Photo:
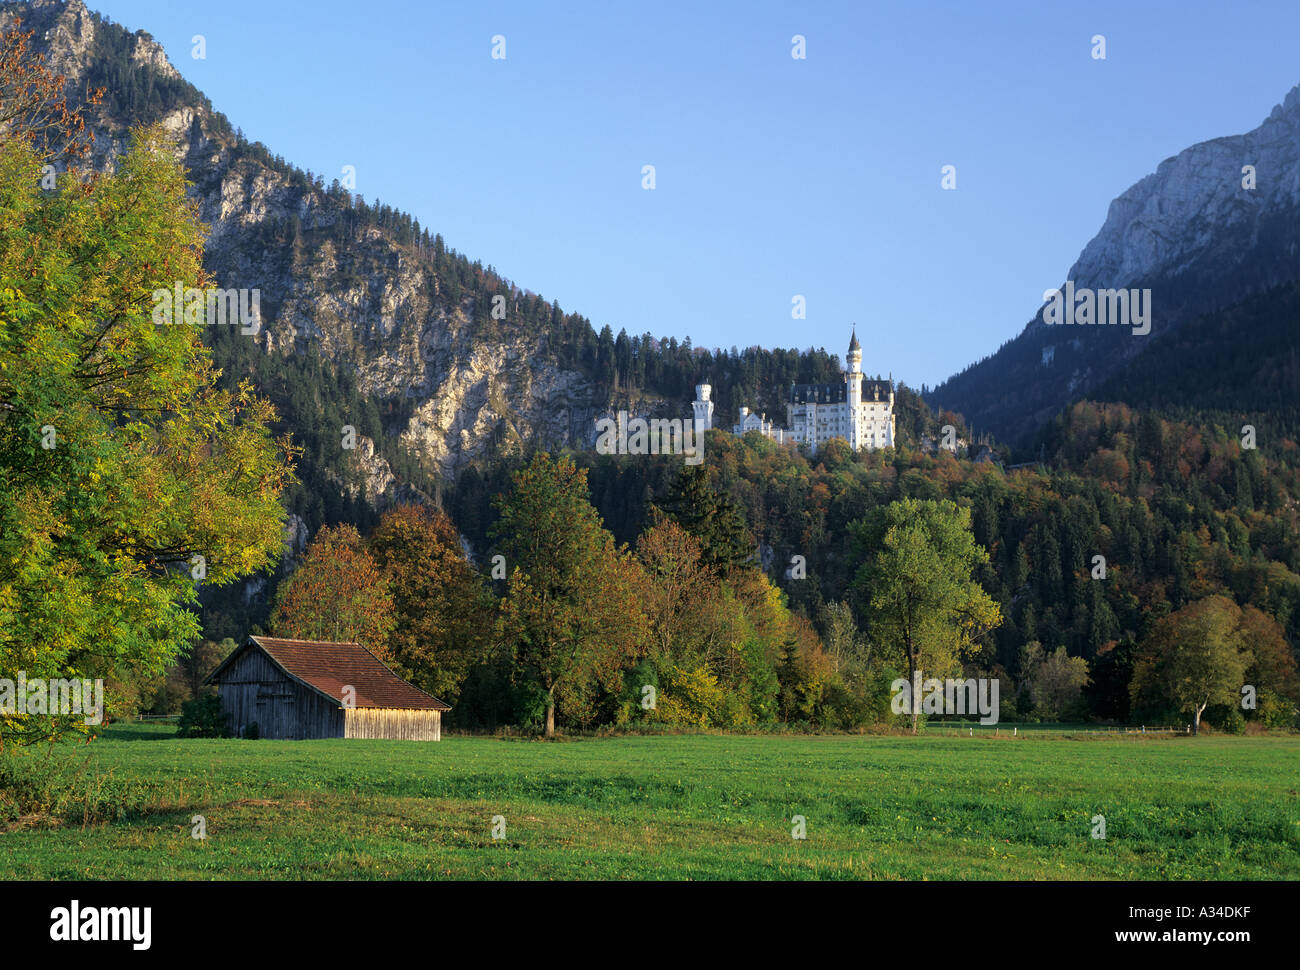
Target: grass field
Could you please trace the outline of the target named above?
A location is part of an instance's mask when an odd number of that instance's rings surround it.
[[[552,743],[452,736],[439,743],[332,741],[302,742],[177,740],[168,726],[116,727],[93,744],[55,749],[65,771],[80,770],[103,802],[122,806],[122,818],[87,825],[66,813],[61,822],[40,821],[0,833],[0,879],[455,878],[882,879],[1300,879],[1300,738],[1098,738],[665,736],[575,740]],[[194,814],[206,817],[207,839],[190,837]],[[806,818],[806,840],[791,838],[794,815]],[[1106,839],[1092,839],[1093,815],[1105,816]],[[492,839],[492,817],[505,818],[505,839]]]

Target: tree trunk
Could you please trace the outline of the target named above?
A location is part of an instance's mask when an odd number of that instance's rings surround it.
[[[920,691],[914,691],[912,689],[918,686],[916,675],[915,665],[909,651],[909,668],[908,672],[909,678],[909,691],[913,691],[913,695],[911,698],[911,710],[912,732],[914,735],[918,734],[918,727],[920,707]]]
[[[545,738],[554,738],[555,722],[555,710],[554,689],[552,688],[548,693],[545,726]]]
[[[1194,707],[1194,715],[1192,733],[1196,736],[1199,732],[1199,724],[1201,715],[1205,705],[1202,705]]]

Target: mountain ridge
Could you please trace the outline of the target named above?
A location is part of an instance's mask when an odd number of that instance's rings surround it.
[[[263,326],[253,339],[267,355],[297,353],[313,342],[334,365],[354,368],[360,389],[402,415],[385,430],[435,475],[450,482],[469,464],[530,447],[584,446],[595,439],[595,417],[616,405],[646,415],[679,406],[674,396],[599,380],[590,373],[605,348],[589,322],[450,249],[409,216],[300,171],[259,143],[249,143],[169,61],[163,48],[144,31],[129,32],[74,0],[27,0],[0,7],[0,28],[9,29],[18,16],[52,69],[67,76],[70,98],[100,86],[108,92],[105,103],[85,110],[96,140],[90,164],[104,170],[123,154],[133,123],[156,121],[176,140],[209,232],[204,265],[219,286],[260,289]],[[505,319],[490,314],[494,297],[505,297]],[[615,353],[611,332],[607,357]],[[677,354],[675,341],[663,354]]]
[[[1196,143],[1164,161],[1111,202],[1101,229],[1085,246],[1065,276],[1077,289],[1150,288],[1156,313],[1150,335],[1136,338],[1127,328],[1096,327],[1064,329],[1043,323],[1041,307],[1017,336],[928,392],[927,399],[963,413],[970,422],[1016,444],[1025,444],[1062,408],[1087,394],[1145,354],[1154,353],[1188,321],[1232,306],[1300,278],[1300,87],[1294,86],[1261,124],[1251,131]],[[1254,167],[1255,188],[1245,187],[1247,165]]]

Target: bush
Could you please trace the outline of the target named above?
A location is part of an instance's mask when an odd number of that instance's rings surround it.
[[[1259,695],[1258,706],[1255,718],[1265,729],[1286,729],[1296,726],[1297,720],[1295,703],[1289,699],[1268,691],[1261,691]]]
[[[1203,728],[1207,722],[1217,730],[1234,735],[1243,733],[1245,729],[1245,719],[1239,707],[1235,705],[1212,705],[1204,711],[1201,722]]]
[[[865,700],[853,692],[843,681],[834,680],[828,686],[823,708],[823,724],[829,728],[847,730],[857,728],[869,723],[871,712]]]
[[[228,716],[223,710],[219,696],[212,695],[198,698],[185,702],[183,706],[177,736],[184,738],[222,738],[229,737]]]
[[[653,687],[656,695],[659,687],[658,671],[650,660],[642,660],[638,665],[622,674],[623,688],[620,694],[614,724],[622,726],[650,721],[656,708],[646,708],[642,706],[643,699],[651,696],[643,692],[645,686]]]
[[[128,785],[114,778],[112,772],[97,774],[90,771],[88,760],[79,764],[67,759],[10,750],[0,755],[0,831],[12,824],[57,824],[61,821],[78,821],[84,824],[119,820],[134,812],[146,810],[149,793],[143,784]]]
[[[60,769],[49,756],[39,757],[32,754],[19,754],[11,750],[0,756],[0,824],[12,822],[24,816],[57,813],[62,807]]]
[[[724,691],[713,674],[704,665],[688,670],[674,666],[669,673],[666,687],[658,696],[658,712],[662,720],[672,723],[690,724],[702,727],[718,724],[723,710]]]

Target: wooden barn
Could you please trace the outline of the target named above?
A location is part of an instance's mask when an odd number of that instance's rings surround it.
[[[367,649],[357,643],[301,640],[253,636],[209,674],[206,683],[215,683],[233,734],[243,737],[255,724],[258,737],[279,739],[362,738],[440,741],[441,712],[451,709],[446,703],[422,691],[397,676]]]

